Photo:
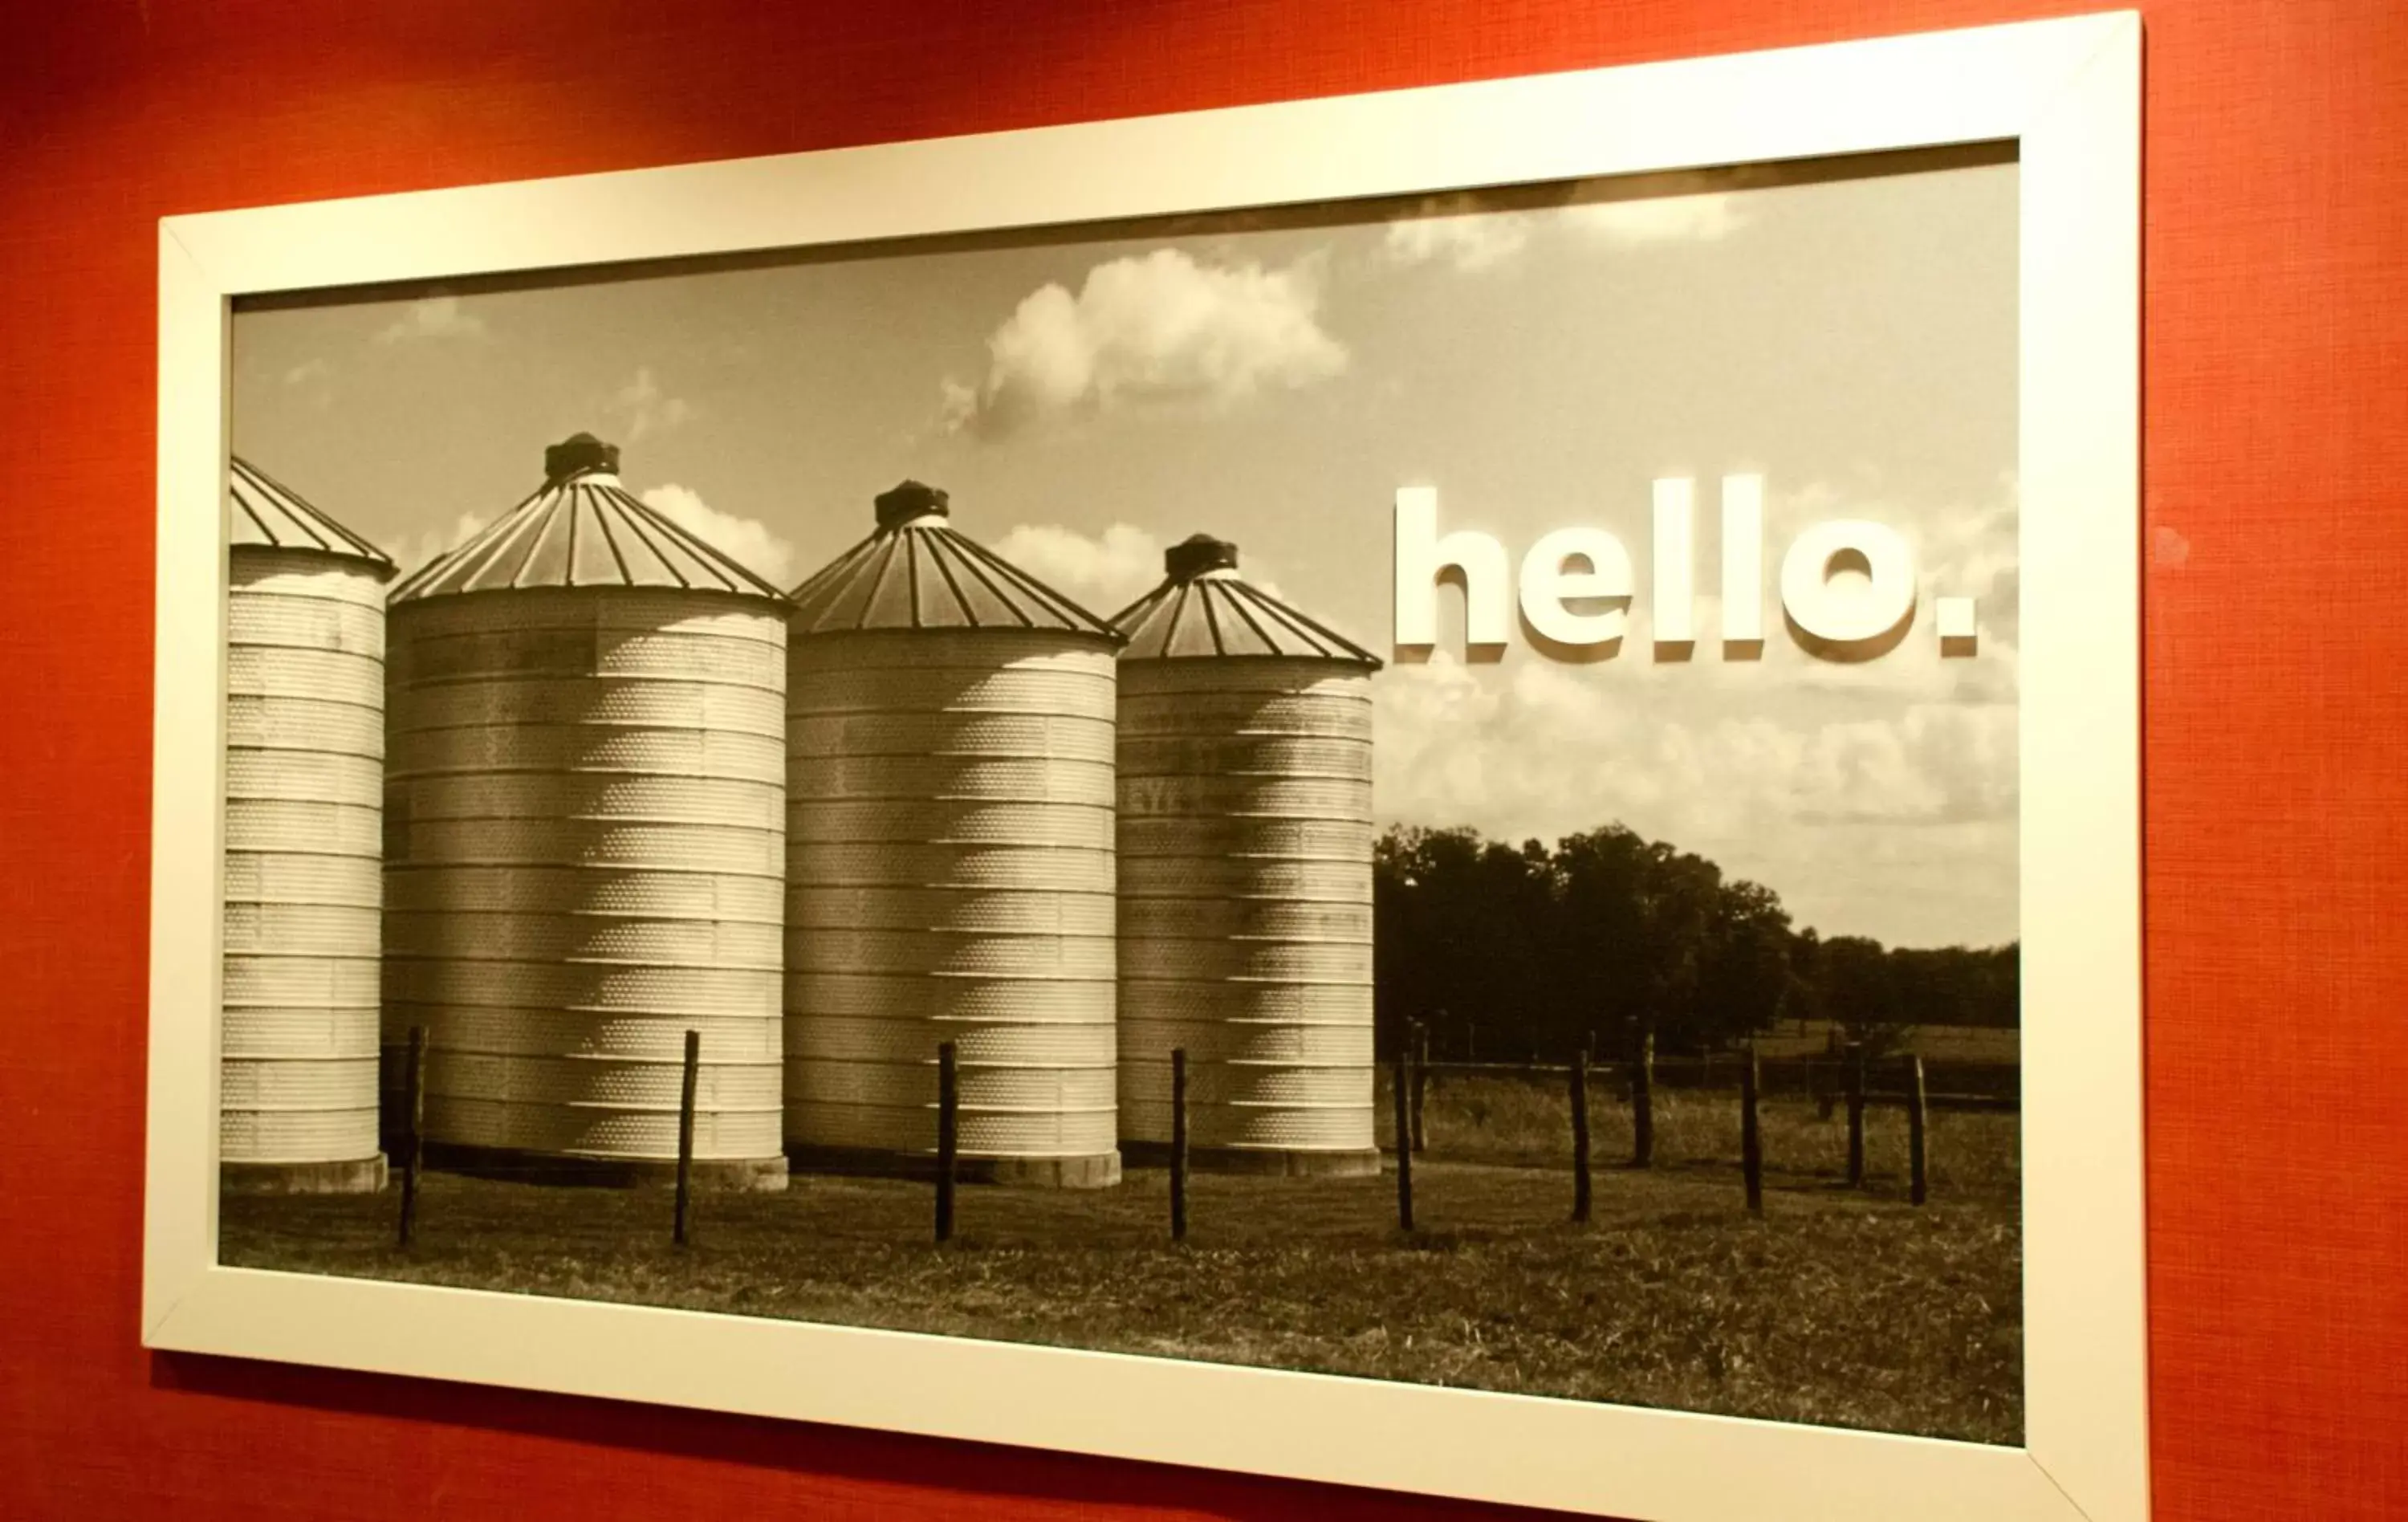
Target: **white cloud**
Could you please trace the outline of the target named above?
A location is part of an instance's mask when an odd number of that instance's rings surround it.
[[[1055,524],[1024,524],[1013,527],[994,543],[996,553],[1102,617],[1111,618],[1158,584],[1164,578],[1165,543],[1149,530],[1119,522],[1092,536]],[[1276,582],[1266,578],[1267,563],[1249,562],[1244,569],[1248,584],[1273,597],[1281,596]]]
[[[2019,641],[2020,625],[2020,582],[2019,567],[2011,564],[1993,571],[1985,586],[1967,588],[1968,593],[1976,596],[1979,621],[1986,639],[2012,647]]]
[[[464,510],[450,524],[422,531],[413,536],[384,546],[404,576],[412,572],[473,538],[494,521],[490,515]]]
[[[1310,260],[1277,270],[1254,263],[1226,266],[1200,264],[1183,251],[1162,249],[1090,268],[1078,294],[1051,283],[1029,294],[989,338],[990,370],[976,387],[948,378],[942,388],[948,428],[994,438],[1042,423],[1136,407],[1179,404],[1226,407],[1265,390],[1296,390],[1325,380],[1345,369],[1348,352],[1320,326],[1317,270]]]
[[[1502,267],[1521,256],[1540,230],[1552,227],[1582,240],[1627,247],[1680,241],[1713,241],[1745,225],[1747,215],[1737,195],[1730,193],[1705,193],[1610,201],[1579,202],[1546,210],[1484,209],[1481,196],[1468,194],[1431,198],[1419,203],[1412,212],[1390,223],[1383,246],[1385,258],[1402,266],[1441,262],[1460,273],[1477,273]]]
[[[1925,515],[1920,527],[1917,561],[1928,596],[1960,596],[1975,597],[1985,639],[1993,645],[2014,645],[2019,635],[2019,553],[2018,511],[2015,482],[2005,481],[1999,499],[1984,508]]]
[[[633,379],[616,394],[611,403],[615,415],[622,421],[624,436],[628,442],[681,425],[695,415],[696,409],[687,399],[665,395],[649,366],[639,367]]]
[[[1680,241],[1713,241],[1729,235],[1748,220],[1734,194],[1726,192],[1696,194],[1579,203],[1562,208],[1562,224],[1578,233],[1621,246]]]
[[[2013,817],[2017,793],[2016,710],[2009,704],[1914,705],[1893,718],[1825,725],[1811,734],[1786,768],[1786,790],[1803,820],[1815,823],[1877,822],[1934,825]]]
[[[795,578],[796,551],[792,544],[759,521],[721,511],[709,506],[696,492],[673,482],[641,492],[641,501],[757,575],[782,587]]]
[[[334,367],[326,358],[315,357],[291,366],[284,371],[281,379],[283,388],[300,402],[322,413],[330,409],[336,389],[333,383]]]
[[[1469,824],[1500,839],[1547,838],[1619,820],[1648,835],[1708,853],[1732,870],[1786,888],[1816,883],[1822,857],[1845,858],[1873,834],[1914,829],[1964,837],[1969,869],[1996,856],[1999,829],[2011,836],[2018,792],[2016,708],[2011,703],[1887,700],[1871,711],[1828,701],[1735,703],[1708,690],[1676,692],[1651,682],[1644,699],[1628,683],[1637,673],[1566,665],[1517,653],[1499,667],[1469,667],[1441,651],[1426,663],[1395,666],[1374,678],[1376,797],[1381,819],[1438,826]]]
[[[1478,272],[1498,266],[1519,254],[1529,241],[1531,218],[1526,213],[1504,210],[1481,211],[1476,197],[1459,195],[1433,198],[1418,205],[1412,213],[1390,222],[1383,248],[1390,262],[1407,266],[1441,260],[1463,273]]]
[[[1126,524],[1114,524],[1095,537],[1053,524],[1015,526],[995,543],[996,553],[1102,617],[1111,618],[1162,580],[1164,545],[1151,532]]]
[[[458,296],[443,295],[410,302],[401,316],[376,335],[376,341],[386,344],[417,340],[480,337],[488,332],[481,318],[464,309]]]

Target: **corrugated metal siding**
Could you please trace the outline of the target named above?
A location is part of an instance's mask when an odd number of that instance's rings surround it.
[[[376,1157],[378,987],[385,567],[308,551],[236,546],[230,553],[225,804],[223,1012],[221,1094],[221,1161],[240,1165],[359,1162]]]
[[[436,596],[394,606],[385,921],[384,1041],[397,1045],[414,1023],[429,1027],[425,1134],[434,1142],[622,1161],[674,1160],[684,1031],[702,1033],[695,1156],[701,1160],[769,1161],[781,1156],[781,983],[784,862],[784,621],[767,602],[702,591],[586,586]]]
[[[919,628],[817,635],[794,640],[789,688],[787,1025],[787,1141],[798,1147],[923,1155],[934,1148],[937,1045],[955,1041],[961,1078],[960,1152],[968,1159],[1106,1158],[1115,1152],[1114,661],[1104,639],[1068,631]]]
[[[1122,1135],[1133,1142],[1169,1142],[1170,1052],[1184,1047],[1190,1065],[1190,1143],[1197,1148],[1305,1152],[1360,1152],[1373,1147],[1370,682],[1361,667],[1312,658],[1210,657],[1122,661],[1118,714],[1118,849]]]

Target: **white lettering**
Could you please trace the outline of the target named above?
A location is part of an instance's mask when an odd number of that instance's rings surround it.
[[[1508,586],[1508,557],[1502,545],[1489,535],[1462,529],[1440,538],[1437,530],[1437,493],[1434,487],[1399,488],[1395,495],[1395,639],[1401,647],[1435,646],[1437,639],[1437,601],[1435,584],[1441,572],[1450,567],[1461,570],[1465,586],[1466,643],[1473,646],[1504,644],[1509,637],[1511,617]]]
[[[1790,546],[1780,571],[1784,610],[1813,653],[1839,660],[1864,659],[1884,652],[1914,614],[1917,593],[1910,549],[1902,536],[1882,524],[1861,520],[1835,520],[1809,526]]]
[[[1722,482],[1722,529],[1721,554],[1722,637],[1727,646],[1759,646],[1764,638],[1762,581],[1763,571],[1762,477],[1754,475],[1726,476]]]
[[[1576,525],[1555,530],[1535,542],[1522,563],[1519,582],[1522,615],[1541,636],[1562,644],[1581,646],[1607,643],[1625,637],[1633,570],[1628,553],[1619,539],[1601,528]],[[1565,605],[1572,599],[1613,599],[1617,606],[1594,611],[1577,611]],[[1589,567],[1585,572],[1565,570],[1566,562],[1576,557],[1586,560]]]
[[[1695,573],[1694,568],[1694,482],[1688,478],[1656,479],[1653,488],[1653,595],[1654,639],[1658,647],[1684,648],[1694,643]]]
[[[1530,546],[1509,594],[1507,550],[1491,535],[1467,530],[1439,535],[1435,487],[1407,487],[1395,493],[1395,628],[1400,651],[1429,651],[1437,645],[1437,582],[1453,571],[1465,586],[1466,653],[1497,651],[1507,642],[1514,600],[1528,631],[1547,646],[1614,646],[1628,634],[1634,582],[1633,562],[1622,540],[1602,526],[1572,525],[1548,532]],[[1915,619],[1919,594],[1912,546],[1896,529],[1865,519],[1813,524],[1797,536],[1782,557],[1778,576],[1779,600],[1798,646],[1819,659],[1850,662],[1872,659],[1895,648]],[[1726,659],[1753,660],[1762,655],[1767,616],[1764,479],[1747,473],[1721,478],[1720,629]],[[1685,661],[1697,638],[1695,486],[1690,478],[1663,478],[1653,481],[1652,610],[1656,658]],[[1935,602],[1935,627],[1946,656],[1973,656],[1979,646],[1975,598],[1948,596]]]

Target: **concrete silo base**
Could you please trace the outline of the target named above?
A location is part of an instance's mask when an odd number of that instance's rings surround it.
[[[1097,1155],[1053,1158],[1008,1158],[964,1156],[957,1159],[955,1176],[959,1182],[1010,1186],[1083,1189],[1116,1186],[1122,1180],[1122,1155],[1117,1151]],[[874,1149],[793,1145],[788,1148],[789,1159],[796,1171],[855,1176],[933,1179],[937,1159],[929,1153],[900,1154]]]
[[[616,1188],[673,1188],[677,1178],[677,1163],[673,1160],[598,1158],[428,1142],[423,1152],[427,1167],[480,1177],[552,1185]],[[788,1167],[783,1157],[768,1159],[695,1159],[690,1166],[691,1187],[710,1193],[764,1193],[783,1191],[788,1185]]]
[[[221,1166],[221,1188],[226,1192],[261,1195],[366,1194],[379,1192],[386,1185],[388,1171],[386,1157],[380,1154],[367,1158],[332,1162],[278,1163],[225,1163]]]
[[[1272,1177],[1316,1178],[1375,1176],[1383,1170],[1383,1156],[1378,1149],[1322,1150],[1190,1147],[1188,1163],[1193,1172]],[[1168,1168],[1171,1150],[1168,1143],[1123,1141],[1121,1152],[1135,1165]]]

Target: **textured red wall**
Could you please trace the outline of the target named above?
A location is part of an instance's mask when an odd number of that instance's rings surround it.
[[[143,1086],[154,219],[166,213],[1100,118],[2023,19],[2065,7],[2002,0],[1131,0],[1113,4],[486,0],[100,0],[9,17],[0,68],[0,1515],[222,1517],[815,1515],[1065,1517],[1472,1515],[1477,1509],[1138,1466],[229,1362],[151,1358],[136,1347]],[[2168,0],[2147,6],[2146,350],[2148,994],[2157,1486],[2161,1517],[2325,1522],[2408,1516],[2408,1114],[2400,1096],[2408,1002],[2408,24],[2382,0]]]

